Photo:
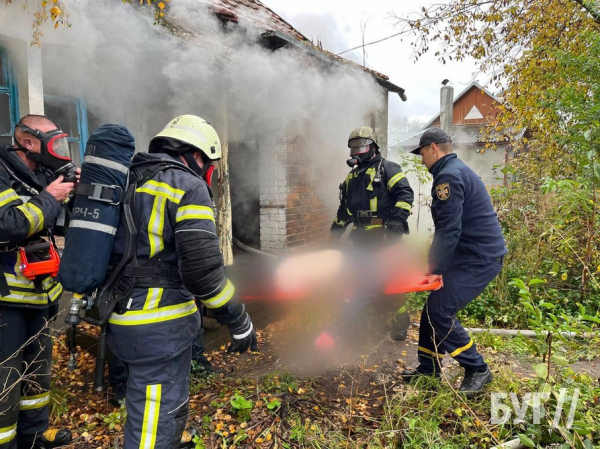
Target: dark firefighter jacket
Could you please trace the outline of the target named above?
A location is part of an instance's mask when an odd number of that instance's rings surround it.
[[[134,216],[138,232],[137,253],[138,260],[142,262],[165,250],[166,256],[162,268],[178,270],[181,280],[181,288],[135,288],[125,313],[113,312],[109,319],[108,337],[110,345],[119,347],[119,355],[125,362],[141,364],[170,359],[187,348],[195,337],[199,326],[199,319],[195,298],[214,311],[215,316],[221,324],[229,324],[245,313],[233,286],[225,276],[216,228],[212,202],[206,183],[189,172],[177,169],[165,169],[136,189]],[[117,232],[113,254],[121,255],[125,246],[125,228],[121,223]],[[166,159],[173,161],[168,155],[140,153],[133,158],[133,163],[155,159]]]
[[[430,169],[433,179],[431,211],[435,227],[435,232],[429,255],[429,265],[431,274],[443,274],[450,267],[462,264],[484,262],[505,256],[507,250],[497,216],[486,188],[477,175],[454,154],[449,154],[435,162]]]
[[[384,159],[378,153],[367,166],[352,170],[340,187],[340,204],[336,218],[331,228],[331,232],[343,232],[346,226],[352,223],[355,225],[354,229],[369,230],[375,228],[380,228],[393,221],[401,223],[406,234],[408,230],[407,219],[411,212],[414,197],[413,191],[399,165],[395,163]],[[380,182],[376,181],[380,177]]]
[[[47,236],[57,229],[59,220],[64,223],[64,209],[58,201],[43,189],[53,180],[53,174],[42,169],[32,172],[6,144],[0,148],[0,261],[4,279],[0,278],[0,282],[6,281],[10,294],[0,296],[0,304],[5,305],[40,308],[46,307],[60,296],[63,287],[52,278],[46,276],[41,279],[41,288],[36,288],[33,281],[23,276],[20,269],[21,261],[18,248]],[[31,255],[32,262],[36,260],[36,255]]]

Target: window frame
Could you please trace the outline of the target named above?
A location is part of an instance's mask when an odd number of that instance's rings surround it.
[[[20,117],[18,81],[15,69],[7,50],[0,45],[0,57],[2,60],[2,73],[6,86],[0,86],[0,93],[4,94],[8,94],[9,100],[9,116],[11,127],[8,133],[0,133],[0,137],[13,137],[14,129]]]
[[[78,129],[79,137],[68,136],[68,142],[77,142],[79,147],[80,156],[80,160],[83,161],[83,157],[85,152],[85,148],[89,134],[88,128],[87,107],[85,100],[80,97],[66,97],[47,94],[44,94],[44,101],[49,100],[58,102],[75,104],[76,109],[77,127]]]

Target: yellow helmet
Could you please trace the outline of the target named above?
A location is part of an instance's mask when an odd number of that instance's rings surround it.
[[[152,145],[156,143],[155,139],[166,138],[171,138],[189,145],[202,151],[210,160],[220,160],[222,153],[220,140],[215,130],[207,121],[200,117],[192,115],[182,115],[175,118],[168,123],[163,130],[154,137],[150,143],[149,153],[160,152],[160,145]],[[186,149],[180,152],[189,151]]]
[[[349,142],[355,139],[369,139],[373,141],[378,147],[378,140],[377,135],[373,128],[368,126],[362,126],[355,129],[351,132],[349,136],[348,141]]]

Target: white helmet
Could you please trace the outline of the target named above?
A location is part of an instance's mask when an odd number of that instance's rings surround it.
[[[220,140],[215,130],[207,121],[200,117],[192,115],[182,115],[171,120],[160,133],[155,136],[150,143],[149,152],[154,153],[161,151],[161,147],[155,139],[166,138],[170,138],[187,144],[202,151],[209,159],[214,161],[220,159],[222,155],[221,145]],[[154,141],[157,145],[152,145]],[[182,153],[188,149],[180,151]]]

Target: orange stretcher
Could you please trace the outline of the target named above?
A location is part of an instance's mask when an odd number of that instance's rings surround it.
[[[386,288],[385,293],[387,295],[393,295],[414,292],[418,292],[435,290],[440,288],[441,283],[439,280],[431,283],[428,282],[428,276],[424,276],[415,283],[398,282],[394,282]]]
[[[384,293],[386,295],[396,295],[413,292],[418,292],[435,290],[440,287],[440,281],[429,283],[427,276],[423,276],[414,283],[409,283],[404,280],[393,282],[389,285],[387,287]],[[271,293],[258,295],[246,295],[241,292],[240,297],[243,300],[293,300],[300,299],[305,296],[305,292],[293,291],[295,292],[278,292],[276,291]]]

